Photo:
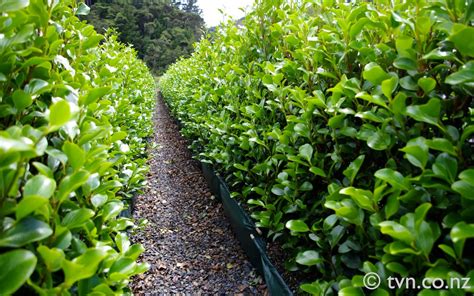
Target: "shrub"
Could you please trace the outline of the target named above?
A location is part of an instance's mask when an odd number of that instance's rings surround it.
[[[379,1],[350,3],[314,0],[300,1],[260,0],[240,28],[230,24],[220,27],[215,36],[198,44],[192,58],[177,61],[159,82],[161,90],[175,116],[184,123],[183,134],[192,139],[192,147],[201,160],[213,164],[226,178],[236,197],[248,203],[258,226],[267,229],[267,237],[278,240],[293,255],[286,265],[289,270],[307,273],[318,280],[300,286],[306,292],[323,295],[362,295],[364,273],[375,272],[382,278],[382,286],[372,295],[388,295],[387,278],[409,276],[419,279],[426,277],[448,278],[474,276],[474,256],[468,250],[474,236],[473,98],[474,86],[474,51],[473,4],[468,1]],[[472,288],[450,290],[456,295],[472,292]],[[443,291],[425,290],[420,295],[441,295]],[[396,294],[411,293],[401,288]]]
[[[154,99],[154,81],[145,65],[137,58],[134,50],[117,42],[114,35],[103,36],[96,33],[92,26],[78,20],[76,16],[87,13],[88,7],[75,1],[8,0],[0,2],[0,264],[1,268],[0,289],[3,294],[19,293],[101,295],[124,294],[129,292],[127,285],[130,277],[147,270],[147,263],[135,263],[144,248],[140,245],[131,245],[126,232],[135,227],[132,219],[117,217],[126,206],[125,201],[139,191],[144,182],[146,137],[151,133],[151,115]]]

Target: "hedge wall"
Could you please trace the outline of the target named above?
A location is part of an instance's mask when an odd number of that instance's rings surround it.
[[[73,0],[59,1],[33,0],[5,0],[0,3],[0,274],[0,290],[2,294],[78,295],[121,295],[129,293],[128,283],[130,276],[146,271],[148,264],[135,262],[144,248],[140,245],[131,245],[126,231],[135,227],[131,219],[117,217],[128,204],[124,201],[138,192],[143,184],[146,170],[146,137],[152,132],[151,117],[154,101],[154,81],[143,62],[137,59],[134,50],[117,42],[114,35],[101,36],[92,27],[75,16],[88,13],[88,7]]]
[[[201,160],[213,164],[224,176],[233,189],[235,198],[248,202],[258,226],[265,229],[269,239],[278,240],[291,256],[286,265],[288,269],[315,279],[300,286],[303,291],[319,295],[392,295],[447,295],[445,290],[392,290],[388,285],[389,277],[439,278],[474,277],[474,254],[469,251],[474,242],[474,127],[473,123],[474,63],[474,4],[470,1],[391,1],[351,2],[324,0],[287,1],[277,0],[259,0],[240,28],[231,23],[219,27],[216,34],[198,44],[192,57],[176,62],[160,81],[161,91],[176,117],[184,123],[183,134],[192,140],[192,147]],[[363,275],[376,272],[382,281],[380,288],[372,292],[363,288]],[[470,289],[450,289],[451,296],[474,292],[472,283]]]

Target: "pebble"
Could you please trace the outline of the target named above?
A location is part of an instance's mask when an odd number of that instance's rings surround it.
[[[146,219],[150,222],[146,228],[140,231],[132,237],[132,242],[144,244],[145,251],[138,260],[150,263],[152,267],[144,274],[135,277],[131,285],[134,294],[140,295],[176,293],[184,294],[269,295],[263,282],[247,259],[232,231],[221,205],[210,192],[197,162],[193,160],[186,141],[181,135],[165,104],[160,97],[157,104],[154,119],[155,135],[149,150],[149,158],[150,171],[147,176],[147,184],[143,194],[136,198],[134,219]]]

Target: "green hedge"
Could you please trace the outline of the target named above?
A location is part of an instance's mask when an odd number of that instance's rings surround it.
[[[128,283],[131,276],[146,271],[148,264],[135,262],[144,249],[141,245],[130,243],[127,232],[136,227],[131,219],[118,217],[130,198],[139,191],[144,182],[146,173],[146,138],[152,131],[151,119],[154,101],[154,80],[144,63],[137,59],[135,50],[117,42],[114,35],[103,36],[96,33],[92,26],[80,21],[76,16],[86,14],[90,8],[73,0],[59,1],[33,0],[5,0],[0,3],[0,264],[0,290],[2,294],[78,295],[121,295],[129,293]]]
[[[473,148],[474,38],[474,4],[470,1],[390,1],[352,2],[321,0],[290,1],[260,0],[240,28],[230,23],[219,28],[212,38],[200,42],[191,58],[178,61],[160,80],[161,91],[176,117],[184,123],[183,134],[192,140],[192,147],[202,161],[212,163],[226,178],[238,199],[247,201],[258,226],[267,229],[267,238],[278,240],[291,255],[286,268],[316,280],[302,285],[301,290],[318,295],[364,295],[406,295],[419,293],[414,291],[388,289],[387,277],[443,278],[474,276],[474,253],[469,251],[474,242],[474,152]],[[382,278],[382,284],[375,293],[363,288],[363,275],[374,271]],[[474,291],[473,283],[470,289],[452,289],[449,295],[461,295]],[[439,290],[424,290],[419,295],[448,295]]]

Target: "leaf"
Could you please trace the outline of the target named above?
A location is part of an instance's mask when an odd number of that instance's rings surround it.
[[[302,265],[311,266],[324,262],[323,258],[320,257],[319,253],[313,250],[308,250],[303,252],[299,252],[296,257],[296,261],[297,263]]]
[[[0,12],[11,12],[19,10],[29,6],[29,0],[2,0],[0,3]],[[7,294],[10,294],[6,292],[4,292]]]
[[[305,159],[310,163],[311,163],[311,161],[313,153],[313,147],[309,144],[305,144],[299,147],[299,155],[303,157]]]
[[[423,77],[419,79],[417,83],[423,90],[425,94],[427,94],[431,92],[436,86],[436,80],[430,77]]]
[[[414,139],[410,140],[404,148],[400,150],[406,153],[405,156],[411,164],[420,168],[424,169],[428,161],[429,155],[428,147],[426,144],[426,139],[422,137],[419,137]]]
[[[473,57],[474,57],[474,28],[469,26],[462,26],[465,27],[461,29],[456,32],[449,37],[449,38],[454,44],[461,54],[466,56]]]
[[[312,173],[317,176],[319,176],[326,177],[326,173],[320,168],[316,167],[312,167],[308,170]]]
[[[378,130],[370,136],[367,140],[367,145],[371,148],[375,150],[383,150],[387,149],[390,145],[391,143],[391,139],[390,135],[380,130]]]
[[[348,195],[349,196],[356,202],[358,206],[366,210],[373,212],[375,212],[374,199],[372,192],[352,187],[347,187],[349,188],[344,188],[339,191],[340,194]]]
[[[347,178],[350,182],[352,184],[360,169],[362,165],[365,158],[365,155],[361,155],[358,157],[352,162],[350,164],[343,172],[344,176],[348,177]]]
[[[74,191],[87,181],[89,177],[89,172],[88,172],[84,170],[81,170],[76,172],[71,175],[66,176],[61,182],[59,186],[58,191],[55,197],[57,201],[62,201],[73,191]]]
[[[66,215],[62,220],[61,225],[71,230],[72,229],[77,228],[82,226],[93,217],[95,213],[90,209],[85,208],[81,208],[70,212],[66,214]]]
[[[68,159],[69,162],[72,168],[76,171],[80,169],[84,165],[85,161],[85,152],[76,144],[75,144],[68,141],[66,142],[65,142],[62,148],[63,152],[67,155]]]
[[[332,201],[328,201],[323,205],[327,208],[334,210],[337,216],[342,218],[346,221],[353,224],[358,225],[362,225],[364,220],[364,211],[359,207],[356,204],[352,199],[345,199],[340,202]]]
[[[49,199],[44,197],[45,196],[34,195],[30,195],[32,196],[27,196],[23,197],[16,207],[15,212],[17,220],[21,220],[22,219],[43,206],[49,202]]]
[[[104,206],[102,211],[103,215],[103,220],[106,221],[112,218],[115,218],[122,210],[124,206],[122,202],[120,201],[111,201]]]
[[[441,101],[436,98],[431,98],[429,102],[423,105],[408,106],[406,111],[407,115],[418,121],[427,123],[438,126],[440,116],[441,108]]]
[[[70,286],[81,279],[85,279],[91,277],[95,274],[98,267],[107,254],[103,249],[96,248],[92,249],[87,249],[85,253],[76,258],[71,261],[65,259],[62,266],[65,276],[65,285]]]
[[[108,199],[107,195],[101,194],[96,194],[91,197],[91,201],[92,205],[96,208],[98,208],[105,204],[106,203]]]
[[[115,240],[116,244],[122,254],[128,251],[130,247],[130,242],[127,235],[124,233],[120,232],[116,234]]]
[[[69,121],[71,117],[70,107],[68,102],[63,100],[61,100],[53,104],[50,108],[50,112],[49,121],[51,126],[59,127],[63,125]]]
[[[375,174],[375,178],[376,177],[388,183],[393,187],[397,189],[409,191],[411,189],[411,185],[409,181],[400,173],[389,168],[379,169]]]
[[[396,68],[409,71],[416,71],[417,69],[417,65],[416,61],[410,58],[404,57],[399,57],[397,58],[396,58],[393,64]]]
[[[442,177],[445,180],[450,183],[454,182],[457,174],[458,166],[457,160],[446,153],[441,153],[443,154],[438,155],[435,162],[432,167],[433,172],[438,176]]]
[[[43,93],[48,90],[49,86],[49,83],[46,81],[39,79],[35,79],[37,78],[33,79],[32,79],[25,88],[25,92],[31,95],[39,95]]]
[[[474,237],[474,224],[468,224],[464,222],[459,222],[451,229],[450,236],[454,243],[459,242],[457,241],[463,240]]]
[[[0,266],[2,267],[2,271],[0,274],[0,280],[1,294],[8,295],[12,294],[20,288],[32,274],[36,267],[37,259],[35,255],[31,251],[20,249],[6,252],[0,255]]]
[[[28,217],[16,223],[4,232],[0,234],[0,247],[11,247],[15,248],[23,246],[32,242],[42,240],[50,236],[53,232],[49,225],[41,221],[31,217]]]
[[[461,180],[456,182],[452,184],[451,188],[455,191],[459,193],[463,197],[470,200],[474,200],[474,169],[468,169],[460,173],[459,177]]]
[[[56,248],[51,248],[51,249],[43,245],[42,245],[37,248],[38,252],[46,265],[48,269],[48,270],[53,272],[58,270],[60,269],[65,258],[65,254],[64,254],[63,250]]]
[[[109,87],[100,87],[90,90],[84,100],[82,101],[85,106],[86,104],[86,106],[92,103],[97,101],[99,98],[104,96],[110,92],[111,88]]]
[[[379,65],[373,62],[371,62],[364,67],[363,76],[363,78],[369,81],[374,85],[380,85],[384,80],[392,78],[379,66]]]
[[[444,138],[434,138],[430,140],[428,140],[425,142],[427,146],[431,149],[440,151],[445,152],[453,156],[457,157],[457,154],[453,145],[450,141]]]
[[[290,230],[294,232],[308,232],[309,230],[309,228],[305,222],[301,220],[290,220],[286,223],[285,227]]]
[[[439,48],[436,48],[427,54],[423,56],[423,59],[434,60],[453,60],[455,59],[455,55],[453,52],[447,51],[443,51],[443,50]]]
[[[394,221],[385,221],[380,223],[379,222],[380,230],[381,232],[390,236],[395,240],[399,240],[409,245],[416,240],[413,234],[404,226]]]
[[[474,82],[474,61],[469,61],[464,65],[456,72],[451,74],[446,78],[445,83],[453,85],[457,85],[472,82]]]
[[[40,196],[49,199],[54,193],[56,188],[56,184],[55,180],[47,177],[43,175],[36,175],[28,180],[24,187],[23,192],[23,196]]]
[[[413,42],[414,41],[412,37],[406,36],[401,36],[397,38],[395,42],[397,51],[400,53],[404,52],[409,49],[412,48]]]
[[[383,81],[381,86],[383,94],[388,98],[391,99],[392,97],[393,92],[395,91],[398,85],[398,77],[392,77],[389,79],[387,79]]]
[[[77,9],[75,14],[84,16],[89,14],[90,10],[89,6],[82,2],[80,2]]]
[[[33,101],[31,95],[22,90],[18,89],[13,92],[12,98],[16,109],[20,111],[21,111],[28,107],[32,104]]]

